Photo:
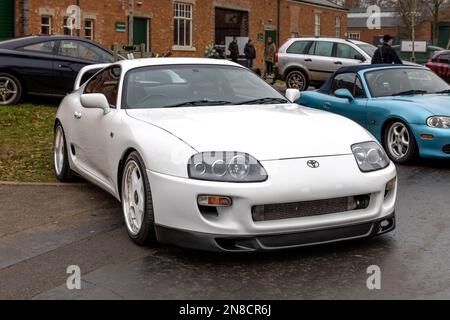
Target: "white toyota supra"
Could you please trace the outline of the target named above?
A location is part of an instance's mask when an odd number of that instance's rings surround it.
[[[132,240],[140,245],[148,245],[159,241],[197,249],[221,251],[248,251],[282,249],[379,235],[395,229],[395,204],[397,189],[396,169],[372,135],[352,121],[337,115],[301,106],[294,103],[299,97],[299,92],[290,88],[284,96],[247,69],[239,65],[223,60],[180,58],[160,58],[122,61],[106,66],[62,101],[55,119],[54,156],[55,170],[58,180],[69,181],[75,173],[108,191],[122,203],[125,225]],[[80,78],[92,66],[80,72]]]

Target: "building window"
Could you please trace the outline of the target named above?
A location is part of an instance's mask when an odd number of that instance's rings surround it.
[[[335,26],[336,32],[336,37],[341,37],[341,18],[340,16],[336,16]]]
[[[349,39],[351,40],[355,40],[360,41],[360,33],[358,32],[349,32]]]
[[[85,22],[84,29],[85,35],[85,39],[92,40],[94,40],[94,20],[90,19],[86,19]]]
[[[72,35],[71,29],[69,28],[68,21],[69,20],[68,17],[64,17],[63,23],[64,35]]]
[[[316,13],[315,16],[315,36],[318,37],[321,35],[321,15],[320,13]]]
[[[46,35],[50,35],[52,32],[52,17],[50,16],[41,16],[41,34]]]
[[[193,7],[191,4],[187,4],[179,2],[174,2],[174,45],[181,47],[192,47],[192,12]]]

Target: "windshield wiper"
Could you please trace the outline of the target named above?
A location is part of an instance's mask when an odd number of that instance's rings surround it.
[[[408,90],[406,91],[401,92],[394,94],[392,94],[392,96],[407,95],[421,94],[425,94],[429,92],[425,90]]]
[[[450,89],[446,89],[441,91],[435,92],[437,94],[441,94],[450,93]]]
[[[209,100],[203,99],[205,100],[197,100],[184,102],[172,105],[164,106],[161,107],[164,108],[172,108],[188,106],[213,106],[220,105],[233,104],[233,103],[229,101],[215,100]]]
[[[267,97],[268,98],[263,98],[255,99],[238,103],[236,103],[237,105],[252,104],[257,104],[276,103],[289,103],[289,101],[283,98],[279,98]]]

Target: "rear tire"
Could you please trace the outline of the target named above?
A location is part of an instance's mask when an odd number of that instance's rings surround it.
[[[17,104],[20,100],[22,96],[22,86],[19,80],[14,76],[8,73],[0,73],[0,105],[13,105]]]
[[[418,147],[414,135],[408,126],[402,121],[398,120],[392,122],[387,125],[384,131],[384,139],[383,143],[387,154],[391,160],[399,164],[405,164],[410,163],[418,157]]]
[[[146,169],[143,160],[137,152],[132,152],[127,158],[122,175],[121,192],[121,197],[123,214],[129,237],[138,245],[153,245],[157,243],[152,197],[149,181],[146,173]]]
[[[307,76],[302,71],[298,70],[293,70],[288,73],[286,77],[286,84],[287,88],[293,89],[297,89],[301,91],[305,91],[308,87],[309,86],[309,82]]]

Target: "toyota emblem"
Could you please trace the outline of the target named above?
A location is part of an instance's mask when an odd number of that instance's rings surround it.
[[[320,165],[318,161],[314,160],[310,160],[306,162],[308,163],[307,164],[310,168],[314,168],[314,169],[319,167]]]

